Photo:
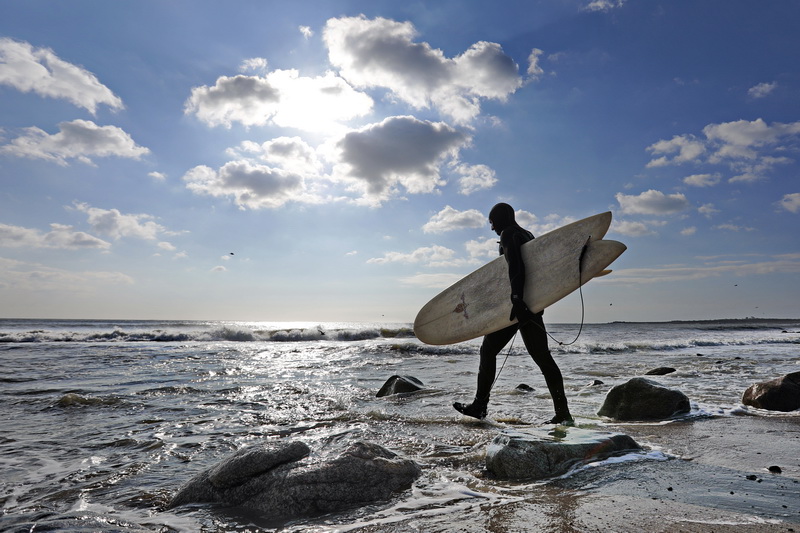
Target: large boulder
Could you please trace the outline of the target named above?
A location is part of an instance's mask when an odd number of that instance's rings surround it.
[[[415,392],[424,389],[424,384],[419,380],[412,376],[404,376],[394,375],[386,381],[376,395],[378,397],[382,397],[391,395]]]
[[[601,432],[590,430],[563,426],[553,430],[531,430],[525,431],[507,430],[495,437],[488,447],[486,457],[486,467],[496,478],[516,480],[530,480],[547,478],[563,474],[578,463],[601,459],[625,452],[642,450],[640,446],[630,437],[625,434]]]
[[[212,503],[243,507],[258,512],[271,519],[286,519],[323,514],[390,499],[395,492],[407,489],[422,472],[417,464],[375,444],[362,442],[356,442],[331,459],[310,459],[308,445],[298,441],[268,443],[240,450],[217,465],[198,474],[179,489],[169,504],[169,508],[190,503]]]
[[[607,395],[598,415],[624,421],[637,420],[663,420],[690,411],[690,403],[688,397],[679,391],[666,388],[654,381],[644,378],[633,378],[624,384],[613,387]]]
[[[800,372],[795,372],[776,379],[751,385],[743,394],[742,403],[754,407],[767,410],[786,412],[800,409]]]

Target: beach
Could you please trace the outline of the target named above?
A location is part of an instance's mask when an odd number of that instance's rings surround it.
[[[527,482],[495,480],[484,468],[485,447],[503,430],[525,431],[543,428],[553,409],[542,378],[519,343],[511,351],[496,383],[487,421],[464,418],[451,408],[452,401],[469,400],[474,391],[479,341],[437,347],[420,344],[406,324],[95,321],[0,321],[0,403],[0,531],[72,530],[138,531],[565,531],[800,531],[800,413],[769,412],[741,405],[741,396],[748,385],[798,371],[799,320],[747,320],[668,323],[586,324],[578,342],[569,346],[550,343],[561,370],[578,428],[631,435],[645,450],[578,466],[558,478]],[[319,455],[332,445],[362,440],[376,443],[419,463],[423,472],[411,488],[390,500],[334,514],[280,521],[234,509],[195,504],[167,510],[166,503],[182,483],[241,448],[266,441],[300,439]],[[595,414],[611,387],[665,365],[676,370],[664,376],[646,376],[691,398],[691,413],[663,422],[618,423]],[[413,375],[425,384],[416,394],[376,398],[378,389],[392,375]],[[547,324],[556,339],[571,340],[579,328],[574,324]]]

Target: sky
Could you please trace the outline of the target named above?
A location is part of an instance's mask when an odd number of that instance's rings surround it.
[[[3,0],[0,4],[0,318],[38,318],[412,322],[418,310],[441,290],[497,256],[497,239],[486,216],[497,201],[512,204],[520,224],[538,235],[587,216],[611,210],[614,219],[606,238],[624,242],[629,249],[611,265],[614,273],[588,283],[583,290],[586,322],[688,320],[749,317],[800,318],[800,3],[788,0],[764,2],[735,0],[357,1],[61,0]],[[546,322],[580,322],[582,303],[575,293],[545,311]]]

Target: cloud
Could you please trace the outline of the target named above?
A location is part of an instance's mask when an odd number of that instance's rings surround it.
[[[764,178],[775,165],[790,163],[794,161],[782,154],[791,149],[800,134],[800,121],[792,123],[777,123],[767,124],[762,118],[751,121],[743,120],[708,125],[703,128],[704,139],[690,134],[675,136],[670,140],[657,141],[646,149],[657,157],[648,162],[647,167],[656,167],[689,163],[701,164],[726,165],[739,174],[731,178],[731,182],[753,182]]]
[[[690,206],[685,196],[679,193],[668,195],[656,190],[651,189],[638,195],[626,195],[622,193],[617,193],[615,197],[619,203],[622,213],[629,214],[662,215],[676,213],[686,209]]]
[[[431,273],[427,274],[418,274],[411,276],[400,278],[400,282],[406,285],[425,288],[435,289],[448,287],[462,278],[464,274],[452,273]]]
[[[239,147],[227,150],[228,154],[240,158],[254,157],[258,160],[294,173],[311,176],[319,174],[322,169],[322,164],[317,155],[316,150],[309,145],[299,137],[279,137],[260,144],[245,140]]]
[[[690,236],[695,234],[697,230],[698,229],[694,226],[690,226],[692,227],[687,227],[682,230],[681,230],[680,234],[684,236]]]
[[[432,48],[427,42],[414,42],[417,32],[411,23],[395,21],[383,18],[368,19],[363,16],[328,19],[323,32],[323,39],[328,48],[330,63],[340,69],[340,75],[358,88],[386,88],[396,98],[418,109],[433,107],[461,125],[468,123],[478,116],[482,99],[504,100],[522,85],[517,66],[498,44],[483,41],[473,44],[467,51],[453,58],[447,58],[441,50]]]
[[[459,229],[470,228],[480,228],[487,224],[485,216],[479,211],[474,209],[466,211],[459,211],[448,205],[431,218],[422,228],[424,233],[443,233]]]
[[[582,11],[599,12],[607,12],[617,8],[621,8],[624,4],[626,0],[591,0],[588,4],[583,7]]]
[[[541,49],[533,48],[528,58],[528,66],[527,70],[528,78],[532,80],[538,80],[544,73],[544,71],[539,64],[540,60],[540,56],[544,53]]]
[[[491,188],[498,182],[494,170],[487,166],[482,164],[474,165],[462,164],[456,164],[454,169],[456,173],[461,174],[462,177],[458,179],[459,185],[459,194],[468,195],[478,191]]]
[[[232,197],[239,207],[252,209],[267,208],[277,208],[291,201],[310,203],[316,203],[320,201],[307,191],[305,181],[301,175],[265,165],[257,164],[245,160],[229,161],[217,171],[207,166],[201,165],[189,170],[183,177],[188,189],[197,194],[204,194],[216,197]]]
[[[175,234],[153,220],[154,216],[143,214],[123,214],[117,209],[103,209],[90,206],[84,203],[74,203],[74,209],[88,215],[88,221],[94,231],[112,238],[117,239],[124,237],[129,238],[136,238],[146,240],[155,240],[162,234]]]
[[[113,156],[136,159],[149,153],[149,149],[137,145],[126,132],[115,126],[98,126],[93,121],[79,120],[59,123],[59,133],[51,135],[37,127],[25,128],[25,134],[16,138],[9,144],[0,147],[0,153],[6,153],[14,156],[43,159],[66,166],[72,158],[87,164],[94,165],[92,158]]]
[[[644,268],[615,270],[613,275],[602,282],[607,283],[627,285],[632,284],[645,284],[671,282],[682,282],[703,279],[725,275],[747,276],[777,273],[787,273],[796,274],[800,273],[800,258],[793,255],[775,255],[761,261],[749,262],[742,261],[732,262],[725,261],[711,262],[702,265],[688,266],[678,265],[659,268]]]
[[[226,272],[227,270],[228,269],[224,266],[219,265],[212,268],[210,271],[211,272],[217,273],[218,272]]]
[[[712,227],[712,229],[723,230],[737,232],[746,231],[748,232],[755,231],[755,228],[743,226],[738,225],[730,223],[727,223],[718,225]]]
[[[683,179],[683,183],[691,186],[700,187],[709,187],[718,184],[721,179],[719,172],[714,174],[697,174],[688,176]]]
[[[0,224],[0,247],[50,248],[78,250],[87,248],[104,250],[110,248],[111,244],[98,238],[83,232],[76,231],[70,226],[53,223],[49,232],[43,233],[36,229]]]
[[[33,92],[44,97],[64,99],[95,114],[98,105],[106,105],[113,109],[120,109],[124,107],[121,99],[105,86],[90,72],[81,67],[62,60],[52,50],[45,48],[34,48],[30,43],[17,41],[7,38],[0,38],[0,84],[8,85],[22,92]]]
[[[119,272],[97,271],[69,271],[39,264],[7,259],[0,257],[0,289],[22,290],[39,292],[46,291],[66,291],[71,293],[84,292],[95,292],[99,286],[106,285],[116,286],[133,284],[134,280],[129,276]]]
[[[243,73],[250,72],[267,72],[268,68],[268,63],[267,59],[258,57],[256,58],[252,58],[246,59],[241,63],[239,67],[239,71]]]
[[[308,39],[314,35],[314,33],[310,27],[301,25],[302,26],[298,26],[298,29],[303,36],[304,38]]]
[[[167,177],[165,173],[155,171],[148,173],[149,174],[147,175],[157,181],[162,181],[166,180]]]
[[[481,241],[475,240],[468,241],[465,245],[469,258],[469,262],[478,262],[498,257],[499,251],[499,245],[497,237],[492,238],[487,238]]]
[[[705,204],[698,208],[698,212],[705,216],[705,217],[710,219],[713,215],[720,212],[720,210],[716,209],[713,203]]]
[[[748,95],[755,99],[762,98],[767,96],[774,91],[777,87],[777,82],[769,82],[771,83],[763,82],[765,83],[760,83],[752,87],[748,90]]]
[[[375,205],[388,198],[401,186],[410,194],[429,193],[445,183],[439,172],[440,165],[447,157],[455,159],[459,149],[469,142],[469,137],[444,123],[424,121],[411,117],[388,117],[383,121],[346,134],[337,144],[339,162],[334,169],[335,178],[348,183],[351,189],[363,192],[365,200]]]
[[[663,166],[670,164],[679,164],[690,161],[694,161],[705,152],[706,148],[702,141],[696,140],[693,136],[688,135],[674,136],[670,141],[661,140],[648,147],[647,151],[652,152],[654,155],[678,153],[671,160],[665,155],[651,161],[647,164],[647,168]]]
[[[797,213],[800,212],[800,193],[791,193],[783,196],[779,203],[780,207],[784,209],[793,213]]]
[[[654,235],[654,232],[648,228],[645,223],[637,221],[625,221],[621,220],[619,221],[615,221],[612,230],[623,235],[635,237],[650,235]]]
[[[223,126],[230,128],[235,121],[245,126],[263,126],[269,124],[315,132],[340,131],[342,122],[365,115],[372,110],[372,99],[366,94],[356,91],[341,78],[330,72],[313,78],[299,76],[298,70],[276,70],[263,76],[251,76],[219,77],[213,87],[205,86],[193,88],[184,108],[185,114],[194,114],[200,120],[211,126]]]
[[[383,257],[375,258],[371,258],[367,260],[368,264],[407,263],[415,264],[420,263],[430,266],[440,266],[447,263],[452,260],[455,255],[454,251],[448,248],[437,245],[430,247],[425,247],[419,248],[410,253],[392,252],[385,253]]]

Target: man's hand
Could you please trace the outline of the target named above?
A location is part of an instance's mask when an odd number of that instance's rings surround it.
[[[525,303],[521,296],[517,295],[511,295],[512,309],[509,319],[511,322],[515,317],[520,325],[532,319],[534,315]]]

